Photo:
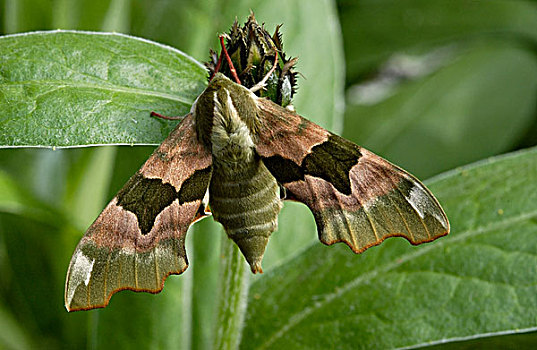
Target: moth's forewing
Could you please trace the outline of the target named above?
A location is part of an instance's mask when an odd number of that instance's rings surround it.
[[[413,176],[382,158],[351,142],[329,132],[304,118],[265,99],[257,99],[261,122],[256,150],[269,170],[286,189],[289,198],[303,202],[313,211],[320,240],[326,244],[345,242],[356,254],[378,244],[388,237],[401,236],[413,244],[428,242],[449,233],[449,222],[439,203],[425,186]]]
[[[189,114],[158,148],[142,167],[112,200],[87,231],[74,252],[67,275],[65,290],[65,307],[70,311],[103,307],[107,305],[113,293],[125,289],[157,293],[162,290],[164,281],[169,274],[181,274],[187,267],[188,263],[184,245],[186,232],[193,221],[203,214],[200,207],[211,177],[212,161],[210,153],[198,141],[192,118]]]

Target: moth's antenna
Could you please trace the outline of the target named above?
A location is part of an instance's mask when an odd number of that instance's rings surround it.
[[[225,46],[224,39],[224,35],[220,35],[219,37],[222,49],[222,52],[225,56],[227,61],[232,75],[236,82],[237,83],[240,85],[241,83],[240,79],[239,79],[236,71],[229,55]]]
[[[231,73],[233,77],[238,84],[242,84],[239,78],[238,77],[236,69],[235,69],[230,57],[225,46],[224,39],[225,35],[220,35],[219,37],[222,49],[218,60],[213,73],[210,78],[211,81],[213,79],[215,74],[220,70],[223,57],[225,56],[229,66],[230,70]]]
[[[276,68],[278,63],[278,51],[275,51],[275,56],[274,63],[272,67],[269,71],[263,78],[263,79],[251,88],[250,89],[251,92],[255,92],[265,87],[266,83],[266,82],[271,75],[272,75]]]

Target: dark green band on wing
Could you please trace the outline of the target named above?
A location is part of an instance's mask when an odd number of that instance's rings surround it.
[[[177,197],[177,193],[174,187],[168,183],[163,183],[161,179],[153,179],[145,178],[141,173],[136,173],[128,182],[121,191],[117,194],[118,205],[135,214],[138,219],[138,224],[143,235],[148,234],[152,229],[156,217],[159,213],[173,202]]]
[[[283,157],[279,155],[275,155],[267,158],[262,158],[263,162],[270,172],[276,179],[279,183],[283,184],[300,180],[304,180],[304,170],[293,161]]]
[[[181,186],[178,196],[180,204],[193,201],[198,200],[203,198],[207,190],[208,184],[210,180],[212,171],[212,167],[208,167],[201,170],[196,170],[193,175],[186,180],[184,182]]]
[[[163,183],[161,179],[153,179],[144,177],[141,173],[136,173],[127,183],[117,195],[118,205],[136,215],[142,235],[148,234],[153,227],[156,218],[158,214],[172,203],[175,199],[179,198],[180,204],[203,199],[208,186],[211,174],[211,166],[201,170],[196,170],[193,175],[184,182],[181,187],[179,192],[176,191],[174,186],[168,183]]]
[[[352,167],[357,164],[358,160],[361,156],[360,149],[357,145],[336,135],[330,135],[326,141],[313,147],[310,153],[305,157],[300,167],[294,162],[279,155],[263,158],[263,162],[279,183],[283,184],[304,179],[304,175],[310,175],[321,178],[329,182],[341,193],[349,196],[352,193],[349,174]]]
[[[332,184],[341,194],[349,195],[352,193],[349,175],[351,168],[356,165],[361,154],[358,146],[351,142],[335,135],[330,135],[327,141],[318,145],[313,147],[311,153],[306,156],[302,163],[302,167],[305,173],[325,180]]]

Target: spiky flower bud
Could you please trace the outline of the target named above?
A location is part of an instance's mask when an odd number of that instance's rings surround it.
[[[276,62],[276,68],[267,81],[264,89],[260,89],[256,94],[261,97],[265,97],[284,107],[290,104],[296,88],[296,74],[293,70],[298,58],[287,59],[282,49],[282,41],[278,25],[272,36],[264,29],[264,25],[259,26],[252,12],[242,28],[236,20],[227,36],[227,42],[226,47],[234,67],[242,84],[246,87],[251,88],[261,81],[274,66],[277,52],[278,62]],[[211,50],[210,55],[210,60],[206,65],[212,78],[216,69],[219,57],[215,51]],[[233,79],[227,62],[224,58],[218,71]]]

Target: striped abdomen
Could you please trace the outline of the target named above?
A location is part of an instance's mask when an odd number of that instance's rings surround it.
[[[263,163],[258,158],[230,172],[226,169],[219,166],[216,162],[209,190],[209,204],[215,219],[223,225],[228,235],[239,247],[250,265],[253,272],[261,272],[261,262],[268,239],[271,233],[277,229],[277,218],[281,207],[280,190],[275,178],[270,173]]]

